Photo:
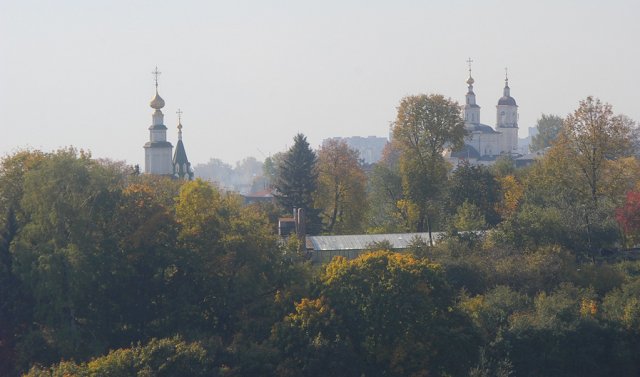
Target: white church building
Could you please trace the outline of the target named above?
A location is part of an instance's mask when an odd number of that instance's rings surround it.
[[[510,88],[508,84],[508,76],[505,76],[505,86],[503,90],[503,95],[498,101],[496,108],[496,124],[495,129],[488,125],[481,123],[480,108],[476,101],[476,97],[473,88],[474,80],[471,75],[471,69],[469,69],[468,88],[464,109],[464,121],[468,134],[463,148],[456,151],[447,151],[446,156],[449,162],[455,166],[463,160],[473,164],[489,165],[494,163],[499,156],[504,155],[519,156],[518,143],[518,107],[515,100],[510,94]]]
[[[165,106],[165,102],[158,93],[158,74],[157,66],[154,72],[156,89],[155,94],[149,105],[154,111],[152,115],[152,124],[149,128],[149,141],[144,145],[145,155],[145,164],[144,173],[149,174],[169,176],[175,178],[192,180],[194,175],[187,157],[184,145],[182,139],[182,130],[181,117],[182,111],[178,110],[178,140],[175,151],[172,158],[173,145],[167,139],[167,128],[164,124],[164,115],[161,110]]]

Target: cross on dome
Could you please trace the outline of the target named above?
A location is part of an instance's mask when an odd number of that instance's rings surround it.
[[[151,101],[150,106],[155,109],[159,110],[165,106],[165,103],[163,99],[159,96],[158,91],[158,76],[162,73],[158,71],[158,67],[156,66],[154,72],[150,72],[156,77],[154,78],[155,82],[156,92],[154,97]]]
[[[175,112],[178,116],[178,127],[177,125],[178,133],[178,140],[181,141],[182,139],[182,129],[183,127],[181,123],[181,116],[183,113],[183,111],[182,110],[178,108],[179,109]]]
[[[468,63],[469,69],[469,77],[466,84],[471,85],[474,83],[474,79],[472,78],[471,73],[472,69],[471,68],[471,63],[474,61],[469,57],[466,62]]]
[[[155,81],[156,91],[158,87],[158,76],[162,73],[158,71],[158,67],[156,66],[154,71],[150,73],[152,73],[155,77],[154,79]]]

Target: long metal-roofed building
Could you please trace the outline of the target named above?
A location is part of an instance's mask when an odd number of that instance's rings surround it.
[[[312,263],[326,263],[336,256],[342,256],[348,259],[354,259],[364,252],[369,251],[372,245],[386,241],[391,245],[393,251],[402,251],[407,249],[416,238],[420,239],[428,244],[429,242],[429,233],[398,233],[396,234],[376,234],[354,235],[316,236],[306,236],[306,245],[307,251],[310,255]],[[444,234],[440,232],[432,232],[432,237],[435,242]]]

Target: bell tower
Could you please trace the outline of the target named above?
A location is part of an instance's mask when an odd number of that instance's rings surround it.
[[[471,75],[471,64],[473,61],[470,57],[467,61],[469,68],[469,77],[466,82],[468,85],[468,91],[465,97],[464,115],[465,123],[468,127],[471,125],[480,123],[480,106],[476,102],[476,97],[473,88],[474,80]]]
[[[149,128],[150,134],[150,140],[144,145],[145,153],[145,167],[144,172],[148,174],[167,175],[173,175],[172,153],[173,145],[166,139],[167,127],[163,124],[164,116],[161,110],[165,105],[164,100],[158,95],[158,76],[160,73],[156,67],[152,73],[155,77],[155,84],[156,90],[155,95],[151,101],[150,106],[154,111],[152,115],[152,124]]]
[[[503,90],[503,96],[500,98],[496,107],[497,110],[496,115],[496,130],[502,134],[500,146],[503,153],[517,153],[518,139],[518,106],[514,98],[510,96],[510,89],[508,81],[508,71],[505,67],[505,86]]]

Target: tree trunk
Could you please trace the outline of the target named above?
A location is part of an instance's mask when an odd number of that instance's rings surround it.
[[[431,222],[429,217],[427,214],[426,218],[427,228],[428,230],[429,244],[432,248],[433,247],[432,230],[431,226]]]
[[[339,186],[337,183],[334,187],[334,197],[332,215],[327,229],[329,233],[332,233],[336,222],[338,210],[340,195]]]

